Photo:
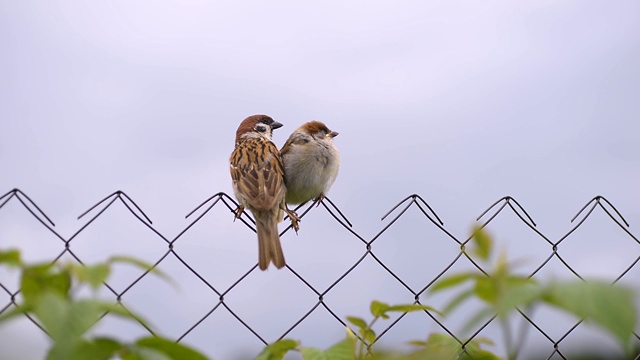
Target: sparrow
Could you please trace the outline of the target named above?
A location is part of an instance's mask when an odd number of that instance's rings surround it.
[[[280,151],[284,163],[285,183],[287,190],[285,199],[287,204],[301,204],[313,199],[319,204],[325,196],[336,179],[339,168],[339,153],[332,140],[339,134],[329,129],[325,124],[319,121],[311,121],[302,125],[292,133]]]
[[[245,208],[249,210],[255,218],[259,247],[259,266],[260,270],[266,270],[271,262],[279,269],[285,266],[285,261],[279,237],[277,225],[283,218],[283,212],[287,213],[291,220],[294,230],[298,231],[298,218],[296,214],[288,209],[285,202],[286,188],[284,182],[284,166],[276,145],[271,140],[273,130],[282,127],[282,124],[265,115],[253,115],[243,120],[237,129],[235,143],[235,148],[230,157],[230,170],[234,194],[239,203],[238,207],[234,211],[235,215],[234,220],[240,218]]]

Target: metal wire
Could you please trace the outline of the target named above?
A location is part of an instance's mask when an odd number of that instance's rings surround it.
[[[301,220],[313,209],[323,209],[362,246],[362,252],[356,261],[325,288],[321,288],[307,280],[288,264],[284,271],[288,271],[317,297],[317,301],[278,338],[285,338],[321,306],[341,326],[348,326],[325,301],[326,296],[369,257],[405,289],[416,304],[421,304],[420,299],[437,281],[450,272],[453,267],[465,258],[481,273],[489,277],[488,272],[471,256],[464,250],[472,236],[459,240],[448,230],[431,205],[417,194],[413,194],[396,203],[382,218],[386,223],[379,232],[369,240],[357,233],[343,212],[328,198],[301,205],[295,209]],[[66,252],[81,264],[82,260],[73,250],[73,240],[88,228],[110,208],[115,201],[120,201],[134,218],[164,242],[165,250],[149,269],[133,280],[120,292],[105,282],[104,287],[114,295],[116,303],[129,311],[122,301],[123,297],[155,268],[171,256],[216,295],[217,300],[206,313],[174,340],[180,342],[214,313],[224,309],[262,343],[267,344],[265,337],[245,321],[224,298],[257,269],[257,263],[224,289],[217,288],[185,260],[174,247],[175,243],[216,206],[225,206],[232,215],[238,204],[233,198],[221,192],[211,196],[186,215],[186,219],[194,219],[173,238],[167,237],[154,228],[152,221],[145,213],[127,194],[118,190],[100,200],[77,218],[82,220],[90,214],[94,214],[67,240],[55,231],[55,225],[34,201],[19,189],[14,189],[0,196],[0,212],[9,201],[15,199],[49,232],[62,241],[63,246],[58,253],[51,255],[56,263]],[[460,249],[450,262],[433,278],[416,288],[412,287],[374,252],[374,243],[403,217],[411,207],[415,207],[445,238],[452,241]],[[571,220],[573,227],[556,241],[551,240],[537,229],[537,225],[522,205],[511,196],[506,196],[497,200],[479,215],[477,219],[481,228],[485,227],[506,209],[510,209],[520,221],[549,247],[549,256],[530,273],[528,277],[535,277],[554,257],[579,279],[584,279],[560,253],[560,245],[589,219],[596,208],[600,208],[624,233],[638,245],[636,259],[611,282],[613,286],[640,262],[640,240],[628,230],[629,224],[615,206],[602,196],[597,196],[588,201]],[[583,322],[579,321],[560,337],[553,336],[523,311],[518,309],[528,330],[537,331],[549,344],[548,359],[557,358],[567,359],[562,344]],[[459,357],[466,353],[469,342],[476,338],[498,316],[492,316],[478,328],[469,338],[463,339],[457,335],[429,311],[425,309],[426,321],[432,322],[459,342],[463,350]],[[8,294],[9,300],[6,304],[0,304],[0,316],[15,307],[20,289],[11,290],[0,281],[0,293]],[[255,232],[255,222],[246,211],[239,219],[246,226]],[[401,314],[379,333],[379,339],[383,338],[406,314]],[[25,315],[34,325],[46,333],[39,323],[30,316]],[[372,344],[360,339],[366,345],[367,351],[371,351]],[[150,334],[155,334],[146,324],[141,323]],[[289,225],[283,230],[282,235],[292,229]],[[635,360],[640,360],[640,353],[633,355]],[[635,339],[640,340],[638,333],[634,333]]]

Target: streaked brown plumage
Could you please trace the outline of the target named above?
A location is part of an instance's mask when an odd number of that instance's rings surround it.
[[[236,143],[230,159],[230,169],[235,195],[240,205],[235,211],[235,219],[239,218],[246,207],[254,215],[259,244],[259,266],[261,270],[266,270],[271,261],[278,268],[285,267],[285,261],[280,242],[277,225],[283,219],[283,212],[287,212],[291,219],[293,227],[297,232],[298,226],[298,219],[295,214],[287,209],[285,202],[284,167],[276,145],[271,140],[272,131],[283,125],[265,115],[254,115],[243,120],[236,133]]]

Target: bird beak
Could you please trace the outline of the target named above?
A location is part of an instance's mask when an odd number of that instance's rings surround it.
[[[332,138],[333,138],[339,135],[339,133],[334,131],[329,132],[331,133],[326,134],[327,137]]]
[[[270,125],[272,129],[277,129],[283,126],[284,125],[278,122],[275,121]]]

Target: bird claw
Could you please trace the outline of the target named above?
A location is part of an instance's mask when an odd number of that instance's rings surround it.
[[[235,220],[239,219],[244,211],[244,206],[240,205],[236,208],[236,209],[232,211],[235,215],[234,216],[234,223],[235,221]]]
[[[324,200],[325,196],[324,194],[321,194],[314,200],[316,207],[319,207],[320,203]]]
[[[290,219],[292,228],[293,228],[296,233],[297,234],[299,230],[299,223],[300,219],[296,213],[294,211],[290,210],[287,208],[285,211]]]

